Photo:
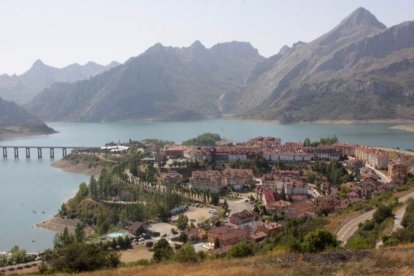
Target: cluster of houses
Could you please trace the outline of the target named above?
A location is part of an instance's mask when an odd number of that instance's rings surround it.
[[[261,221],[258,214],[252,211],[245,210],[241,212],[232,214],[224,225],[212,228],[207,231],[200,228],[186,228],[184,231],[189,241],[194,243],[203,242],[207,242],[207,247],[211,253],[225,253],[233,246],[243,240],[249,241],[253,243],[258,243],[264,240],[270,234],[281,230],[283,226],[277,222]]]
[[[194,189],[207,190],[211,192],[218,192],[225,187],[230,187],[236,191],[242,191],[244,187],[248,188],[255,184],[253,176],[253,169],[237,169],[227,168],[222,172],[215,170],[201,171],[197,170],[192,172],[190,180],[191,187]]]
[[[342,192],[335,187],[331,187],[328,182],[324,189],[325,195],[314,199],[314,203],[315,211],[319,213],[327,213],[332,212],[338,209],[344,208],[351,204],[357,203],[372,197],[374,194],[388,191],[393,189],[398,185],[403,182],[407,174],[407,167],[399,162],[397,161],[392,161],[389,166],[389,181],[384,181],[376,174],[374,170],[368,167],[361,167],[360,170],[361,179],[359,182],[346,184]],[[330,188],[328,192],[327,186]]]
[[[247,161],[252,160],[258,157],[262,157],[268,161],[279,162],[304,162],[319,159],[337,160],[344,156],[355,154],[356,145],[338,142],[332,145],[320,145],[316,147],[305,147],[302,142],[287,142],[283,145],[280,138],[272,137],[258,137],[243,143],[229,144],[210,147],[200,147],[196,148],[188,146],[174,144],[165,146],[161,151],[156,154],[156,161],[165,162],[170,159],[183,159],[191,161],[207,161],[218,162]]]
[[[262,175],[262,185],[258,187],[257,193],[268,210],[285,210],[285,213],[294,213],[289,211],[296,202],[308,202],[310,197],[317,198],[313,200],[314,204],[314,210],[329,210],[333,208],[343,207],[370,197],[375,193],[391,189],[397,184],[404,180],[407,174],[407,167],[397,160],[390,160],[385,152],[364,146],[340,142],[329,145],[319,145],[315,147],[305,147],[303,143],[291,142],[282,143],[280,138],[272,137],[258,137],[243,143],[229,144],[210,147],[190,147],[182,145],[166,145],[157,156],[158,160],[181,159],[192,161],[210,161],[217,162],[248,161],[260,157],[271,162],[308,162],[314,160],[339,160],[345,157],[350,157],[347,164],[349,168],[361,169],[361,182],[351,185],[341,192],[335,187],[331,187],[330,183],[321,183],[322,196],[316,196],[315,189],[310,188],[305,177],[297,171],[282,171]],[[217,192],[224,188],[229,187],[236,191],[242,191],[244,187],[254,187],[255,183],[251,169],[227,169],[222,172],[213,170],[205,171],[191,171],[190,184],[192,188]],[[164,182],[168,184],[175,183],[182,180],[182,175],[172,172],[163,175]],[[386,172],[392,181],[381,181],[374,172],[364,165]],[[305,208],[299,215],[310,214],[310,212]]]
[[[287,142],[283,145],[280,138],[272,137],[257,137],[244,143],[230,144],[212,147],[196,148],[179,145],[167,145],[161,152],[162,158],[181,158],[192,161],[213,161],[217,162],[246,161],[259,157],[272,162],[303,162],[315,160],[338,160],[345,157],[350,157],[347,163],[349,169],[355,168],[361,171],[361,182],[349,184],[345,189],[340,191],[326,182],[321,184],[318,192],[299,171],[279,171],[268,174],[262,175],[262,184],[256,188],[257,195],[262,201],[267,211],[280,212],[289,217],[311,216],[318,212],[329,212],[337,208],[342,208],[370,197],[375,193],[389,190],[403,181],[407,174],[407,167],[398,160],[390,160],[386,153],[369,147],[339,142],[329,145],[321,145],[314,147],[305,147],[303,143]],[[228,168],[223,171],[208,170],[204,171],[197,170],[191,172],[190,182],[191,188],[218,192],[227,186],[236,191],[241,191],[245,188],[253,188],[256,183],[251,169],[232,169]],[[172,172],[163,175],[164,182],[168,184],[175,183],[182,180],[182,175]],[[392,181],[382,181],[373,170],[369,168],[386,171]]]

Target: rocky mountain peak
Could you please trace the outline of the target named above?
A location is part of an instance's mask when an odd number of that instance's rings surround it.
[[[42,70],[50,67],[44,63],[41,59],[37,59],[33,64],[31,68],[30,67],[29,71],[38,70]]]
[[[197,49],[197,48],[201,49],[205,49],[205,46],[198,40],[195,41],[191,44],[190,48]]]
[[[327,45],[336,47],[338,45],[345,45],[349,42],[357,41],[358,40],[377,33],[387,28],[386,26],[379,21],[376,17],[367,10],[363,8],[359,8],[353,12],[339,23],[338,25],[329,32],[317,39],[315,42],[320,45]]]
[[[380,29],[385,29],[386,27],[384,24],[379,21],[378,20],[371,12],[366,9],[362,7],[360,7],[353,12],[341,22],[338,26],[339,27],[364,27],[362,26],[368,27],[372,27]]]

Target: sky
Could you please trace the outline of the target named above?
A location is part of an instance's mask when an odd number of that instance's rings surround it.
[[[30,68],[35,60],[40,59],[46,64],[60,68],[73,63],[85,64],[89,61],[106,64],[114,60],[122,62],[143,52],[157,42],[167,46],[187,47],[197,39],[208,48],[217,43],[231,41],[248,41],[265,57],[276,54],[283,45],[289,46],[298,41],[311,41],[331,29],[358,7],[363,7],[369,10],[385,25],[390,26],[409,20],[414,20],[414,0],[240,0],[112,0],[0,0],[0,73],[21,74]]]

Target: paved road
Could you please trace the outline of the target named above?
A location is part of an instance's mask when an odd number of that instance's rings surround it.
[[[365,166],[371,169],[380,177],[382,182],[387,183],[391,182],[391,178],[386,175],[372,166],[368,164],[365,165]]]
[[[337,238],[345,245],[350,237],[355,233],[358,228],[359,224],[371,219],[372,219],[375,210],[371,210],[371,211],[365,213],[353,219],[352,219],[340,228],[340,229],[337,233]],[[399,202],[404,203],[409,199],[414,197],[414,192],[409,193],[403,196],[399,197]],[[404,214],[405,210],[406,209],[402,207],[403,211],[399,210],[398,209],[397,213],[402,218]]]
[[[39,264],[43,261],[34,261],[32,262],[31,262],[19,264],[3,267],[0,267],[0,271],[1,273],[9,271],[14,271],[18,269],[28,268]]]
[[[345,245],[350,237],[353,235],[358,228],[359,223],[363,223],[368,220],[372,219],[375,210],[371,210],[371,211],[365,213],[353,219],[352,219],[348,222],[338,231],[337,236],[338,240],[339,240]]]

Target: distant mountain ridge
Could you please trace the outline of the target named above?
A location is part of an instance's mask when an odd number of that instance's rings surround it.
[[[47,126],[46,124],[17,105],[16,103],[12,102],[6,101],[0,98],[0,138],[12,136],[30,135],[37,134],[48,134],[56,132]]]
[[[131,58],[122,65],[89,79],[71,84],[67,83],[57,83],[46,89],[27,106],[30,111],[44,119],[58,121],[62,120],[77,121],[109,121],[139,119],[178,120],[192,120],[221,115],[220,107],[217,103],[220,97],[243,83],[254,66],[263,59],[255,48],[248,43],[242,42],[232,42],[218,44],[208,49],[197,40],[191,46],[182,48],[164,46],[158,43],[137,57]]]
[[[291,48],[283,47],[279,53],[259,63],[252,72],[245,86],[229,95],[225,95],[222,99],[231,98],[237,101],[224,103],[228,112],[240,114],[244,117],[263,119],[276,119],[286,123],[303,121],[330,120],[407,119],[414,119],[414,97],[413,93],[414,73],[413,69],[414,57],[414,22],[407,22],[388,28],[377,20],[369,11],[359,8],[328,33],[309,43],[299,43]]]
[[[109,121],[143,119],[174,120],[192,120],[231,114],[246,118],[278,120],[285,123],[324,120],[414,119],[414,21],[406,22],[388,28],[366,9],[358,8],[327,33],[310,42],[297,42],[290,47],[284,46],[277,55],[264,59],[249,43],[241,42],[220,43],[208,49],[197,40],[189,47],[180,48],[155,45],[139,56],[129,59],[125,64],[86,80],[73,83],[57,83],[46,89],[27,105],[28,110],[43,119],[54,121]]]
[[[93,62],[89,62],[83,65],[75,63],[62,68],[57,68],[44,64],[40,59],[35,61],[31,68],[22,75],[8,75],[6,74],[0,75],[0,96],[7,100],[14,101],[21,104],[29,102],[30,100],[44,89],[57,82],[73,82],[91,77],[99,74],[107,70],[119,65],[119,63],[113,62],[105,66]]]

